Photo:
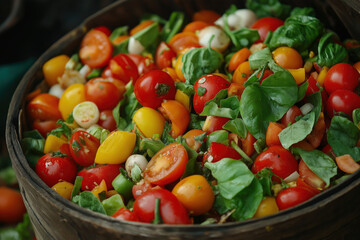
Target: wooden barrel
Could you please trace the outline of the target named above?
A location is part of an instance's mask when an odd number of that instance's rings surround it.
[[[100,11],[86,20],[78,27],[59,40],[40,57],[22,79],[11,101],[7,120],[6,139],[10,156],[18,179],[25,204],[38,239],[98,239],[198,239],[308,239],[358,239],[360,235],[360,172],[355,173],[342,183],[325,191],[306,202],[295,207],[258,220],[254,219],[240,222],[217,225],[196,225],[186,226],[154,225],[141,223],[120,221],[83,208],[63,198],[45,184],[30,167],[21,149],[20,142],[23,131],[27,129],[24,113],[25,96],[40,84],[43,78],[41,70],[42,65],[49,59],[62,53],[70,55],[77,49],[84,34],[88,29],[100,25],[105,25],[111,28],[124,25],[134,26],[142,15],[151,12],[167,18],[172,10],[182,10],[190,15],[195,11],[203,8],[212,9],[222,12],[235,2],[239,6],[239,1],[222,0],[219,6],[219,1],[199,0],[195,1],[177,0],[136,0],[128,1],[122,0]],[[346,27],[352,36],[360,39],[358,24],[347,24],[345,29],[332,9],[343,4],[347,5],[350,0],[331,0],[329,5],[323,1],[286,1],[297,6],[311,6],[315,8],[319,17],[331,28],[341,30],[339,34],[349,34],[345,32]],[[360,17],[359,8],[350,7],[356,19]]]

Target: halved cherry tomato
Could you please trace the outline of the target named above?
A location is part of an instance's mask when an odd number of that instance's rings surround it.
[[[201,175],[192,175],[183,179],[178,183],[175,186],[172,191],[172,192],[176,197],[192,215],[197,216],[203,214],[207,212],[212,208],[215,198],[214,193],[210,185],[207,181],[206,178]]]
[[[347,154],[345,155],[339,156],[335,158],[337,165],[342,171],[346,173],[351,174],[359,170],[360,169],[360,165],[357,163],[355,161],[352,157],[351,155]]]
[[[162,186],[173,182],[181,177],[185,170],[186,163],[188,162],[188,155],[186,149],[179,143],[173,143],[166,146],[156,153],[149,162],[144,172],[144,179],[149,182],[153,184],[160,185]]]
[[[302,67],[303,65],[303,61],[301,55],[293,48],[288,47],[284,46],[285,47],[280,47],[274,50],[273,55],[273,57],[276,63],[280,66],[286,69],[297,69]]]
[[[193,129],[187,132],[187,133],[183,135],[183,139],[184,138],[186,143],[188,146],[196,151],[199,149],[202,143],[198,141],[195,140],[195,137],[200,135],[206,132],[203,131],[198,129]]]
[[[60,112],[58,108],[59,102],[59,98],[55,96],[51,95],[47,93],[42,93],[37,96],[33,99],[30,102],[27,107],[27,113],[31,120],[38,120],[42,121],[51,120],[57,120],[62,118]]]
[[[159,107],[164,100],[171,100],[175,98],[176,89],[174,82],[170,75],[163,71],[159,70],[153,70],[141,76],[136,82],[134,90],[136,97],[140,104],[146,107],[150,107],[155,109]]]
[[[231,72],[235,70],[239,65],[247,60],[251,54],[251,51],[247,48],[242,48],[233,55],[230,60],[228,68],[229,72]]]
[[[354,109],[360,108],[360,96],[353,92],[348,90],[341,89],[333,92],[329,97],[326,104],[326,108],[328,116],[331,118],[336,114],[339,112],[342,112],[348,115],[348,116],[352,116],[352,113]]]
[[[158,47],[156,51],[155,61],[157,66],[161,69],[172,67],[172,61],[176,58],[176,54],[166,42],[161,42]]]
[[[214,163],[219,161],[224,158],[240,159],[241,157],[239,153],[234,149],[233,148],[221,143],[213,142],[210,145],[209,149],[207,151],[204,155],[203,159],[203,163],[204,165],[207,161],[208,162]]]
[[[253,173],[256,173],[262,169],[266,167],[270,169],[275,174],[280,178],[284,179],[294,172],[298,170],[298,164],[295,158],[291,153],[291,152],[279,145],[275,145],[270,147],[259,155],[255,160],[251,169]],[[280,182],[278,178],[274,177],[273,180],[279,182]]]
[[[242,149],[246,154],[246,155],[250,156],[255,152],[254,143],[256,142],[256,138],[248,131],[247,130],[247,135],[245,139],[242,138],[240,139],[242,144]]]
[[[182,32],[175,35],[170,39],[169,44],[174,51],[178,54],[182,53],[185,50],[191,48],[200,48],[201,46],[199,43],[198,38],[196,34],[192,32]]]
[[[70,142],[71,149],[70,147],[71,154],[76,163],[80,165],[85,167],[89,166],[94,163],[95,158],[97,150],[98,149],[100,145],[100,140],[95,137],[89,133],[85,132],[86,131],[78,130],[80,131],[76,131],[71,137]]]
[[[98,125],[110,131],[112,131],[116,129],[117,127],[116,122],[114,118],[112,110],[105,110],[100,112],[100,116],[99,118]]]
[[[77,168],[75,162],[66,155],[58,152],[56,153],[50,153],[46,154],[39,159],[36,164],[35,170],[37,174],[50,188],[60,181],[74,182],[77,172]]]
[[[132,194],[134,198],[135,199],[136,199],[141,195],[150,189],[154,188],[154,185],[149,182],[142,179],[141,181],[134,185],[133,184],[132,190]]]
[[[282,124],[274,122],[270,122],[270,123],[267,129],[266,136],[266,145],[268,146],[277,145],[281,145],[280,138],[279,140],[278,134],[286,127]]]
[[[293,207],[302,203],[308,200],[314,196],[315,194],[308,190],[304,188],[298,187],[291,187],[282,191],[277,195],[276,200],[278,206],[280,210],[284,210]]]
[[[185,132],[190,121],[190,115],[185,106],[178,102],[178,101],[173,100],[169,100],[167,101],[162,103],[160,108],[159,109],[162,114],[171,121],[171,129],[170,133],[173,138],[176,138],[181,135]]]
[[[319,194],[321,191],[317,189],[312,187],[306,183],[302,177],[298,177],[296,181],[296,186],[307,189],[308,190],[314,193],[315,194]]]
[[[270,31],[274,32],[276,29],[284,24],[284,23],[285,22],[280,19],[273,17],[265,17],[258,19],[251,27],[251,29],[257,29],[260,36],[260,39],[257,41],[261,42],[265,41],[269,31]]]
[[[313,129],[310,134],[306,137],[306,140],[315,148],[319,147],[321,143],[326,130],[324,115],[322,112],[321,113],[319,116],[318,120],[315,125]]]
[[[210,100],[214,98],[219,91],[223,89],[227,89],[230,85],[230,83],[225,79],[224,78],[217,75],[212,74],[208,74],[201,77],[195,82],[194,86],[195,94],[193,100],[193,104],[195,112],[199,114],[203,111],[205,103]]]
[[[195,21],[191,22],[184,27],[183,32],[191,32],[195,33],[200,30],[208,26],[210,26],[210,24],[206,22],[202,21]]]
[[[359,84],[360,75],[358,71],[351,65],[346,63],[338,63],[330,68],[325,77],[324,84],[324,85],[326,92],[330,94],[337,90],[341,89],[345,89],[350,91],[354,91],[355,89]]]
[[[139,219],[136,214],[127,209],[123,208],[121,208],[113,214],[112,217],[117,218],[115,219],[130,221],[139,222]]]
[[[156,199],[160,199],[160,215],[165,224],[190,224],[190,220],[187,211],[177,198],[173,194],[167,190],[163,189],[152,189],[147,191],[136,199],[134,203],[133,210],[140,220],[140,221],[149,223],[153,221],[155,217],[155,211]]]
[[[315,78],[311,75],[310,76],[308,79],[308,83],[309,83],[306,93],[306,97],[307,96],[319,91],[321,89],[318,86],[318,84]]]
[[[313,188],[320,190],[324,190],[326,186],[326,183],[311,170],[302,159],[301,159],[299,163],[299,173],[300,177],[304,180],[304,182]]]
[[[144,29],[155,23],[153,20],[147,20],[143,21],[132,29],[131,28],[130,35],[131,36],[132,36]]]
[[[136,65],[138,69],[138,72],[140,76],[152,70],[157,69],[157,67],[154,63],[153,59],[149,57],[147,57],[137,54],[127,54]]]
[[[281,123],[286,127],[291,123],[291,124],[296,122],[296,118],[297,116],[301,116],[302,114],[301,110],[295,105],[293,105],[284,115],[281,119]]]
[[[120,92],[114,83],[107,79],[101,78],[93,78],[85,84],[85,99],[88,101],[94,102],[96,104],[100,111],[107,110],[112,110],[118,103],[122,98],[124,92]]]
[[[213,116],[207,116],[207,117],[203,126],[202,130],[209,134],[213,132],[218,130],[222,130],[223,129],[223,125],[227,123],[230,119],[229,118]]]
[[[109,63],[110,71],[111,72],[102,73],[107,77],[112,77],[120,80],[124,82],[125,83],[127,83],[132,80],[133,85],[134,85],[139,76],[138,69],[136,65],[132,59],[128,56],[125,54],[120,53],[112,58]]]
[[[91,68],[99,68],[103,67],[107,65],[112,55],[113,49],[112,45],[108,37],[104,32],[94,29],[92,29],[85,35],[82,41],[81,46],[79,53],[79,56],[82,62],[87,65]]]
[[[2,223],[11,224],[15,224],[19,222],[23,219],[23,217],[26,212],[26,210],[21,194],[17,191],[13,189],[9,188],[5,186],[0,186],[0,222]]]
[[[212,10],[211,10],[204,9],[194,13],[193,17],[193,21],[202,21],[207,23],[212,24],[218,19],[221,17],[218,13]]]
[[[120,168],[124,168],[119,164],[110,164],[106,165],[101,165],[88,169],[84,169],[80,171],[77,175],[83,177],[81,188],[84,191],[91,191],[94,187],[99,185],[100,184],[102,180],[104,180],[106,184],[108,190],[113,189],[112,182],[115,178],[120,172]]]

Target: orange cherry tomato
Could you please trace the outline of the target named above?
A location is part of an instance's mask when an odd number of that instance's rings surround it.
[[[144,172],[144,180],[154,184],[162,186],[171,183],[175,181],[181,177],[185,170],[186,164],[188,161],[188,155],[186,149],[179,143],[173,143],[166,146],[156,153],[149,162]]]
[[[148,27],[154,23],[154,21],[152,20],[146,20],[142,22],[136,26],[132,29],[131,28],[130,35],[131,36],[132,36],[138,32],[139,32],[144,29]]]
[[[192,32],[182,32],[175,35],[170,39],[169,44],[174,51],[178,54],[182,53],[182,51],[183,51],[190,48],[200,48],[201,46],[199,43],[198,38],[196,34]]]
[[[180,182],[176,184],[172,191],[172,192],[177,198],[192,215],[197,216],[203,214],[207,212],[211,209],[215,199],[213,191],[210,185],[205,178],[201,175],[192,175],[185,178],[180,181]]]
[[[161,102],[160,112],[167,118],[171,121],[171,135],[174,139],[181,135],[185,132],[190,121],[190,115],[184,105],[175,100],[168,100],[162,103]]]
[[[270,122],[270,123],[267,129],[266,136],[266,145],[268,146],[277,145],[281,145],[280,139],[279,139],[278,135],[285,127],[285,126],[279,123],[274,122]]]
[[[252,136],[252,134],[248,131],[245,139],[241,139],[242,144],[242,148],[245,153],[249,156],[250,156],[255,152],[254,143],[256,142],[256,138]]]
[[[196,151],[199,149],[202,143],[197,141],[194,139],[195,137],[200,135],[204,133],[206,133],[205,132],[199,129],[193,129],[187,132],[187,133],[183,135],[183,139],[184,138],[186,143],[188,146]]]
[[[51,120],[55,120],[62,119],[61,114],[58,108],[59,102],[59,98],[55,96],[51,95],[47,93],[42,93],[37,96],[33,99],[30,102],[27,107],[28,115],[32,120],[38,120],[42,121]]]
[[[302,67],[303,65],[303,61],[301,56],[295,49],[288,47],[283,46],[285,47],[280,47],[274,50],[273,55],[273,57],[276,63],[280,66],[286,69],[297,69]]]
[[[185,82],[186,80],[182,72],[182,68],[183,64],[182,59],[183,54],[180,54],[177,58],[177,59],[175,63],[175,67],[174,65],[175,72],[177,76],[181,82]]]
[[[98,68],[105,67],[108,63],[112,55],[113,49],[112,45],[107,35],[103,32],[98,30],[92,29],[85,36],[82,41],[81,46],[79,53],[79,56],[82,62],[87,65],[91,68]]]
[[[6,187],[0,187],[0,222],[8,224],[14,224],[19,222],[23,219],[23,215],[24,215],[26,211],[21,194],[18,192],[10,188]]]
[[[193,21],[186,25],[183,31],[184,32],[191,32],[195,33],[200,30],[208,26],[210,26],[210,24],[206,22],[202,21]]]
[[[193,15],[193,21],[201,21],[206,22],[210,24],[213,24],[217,19],[221,17],[218,13],[212,10],[208,10],[204,9],[197,12]]]
[[[112,44],[114,45],[118,45],[125,41],[125,40],[129,39],[129,36],[127,35],[122,35],[120,36],[119,36],[112,40]]]
[[[350,156],[352,155],[347,154],[346,155],[340,156],[339,156],[335,158],[337,165],[343,172],[348,173],[350,174],[355,172],[360,169],[360,165],[354,161],[354,159]]]
[[[242,84],[236,83],[231,83],[230,87],[228,89],[228,94],[229,98],[231,96],[237,96],[237,97],[240,101],[242,94],[245,89],[245,88]]]
[[[232,82],[235,83],[244,84],[247,80],[249,76],[253,73],[253,70],[251,69],[249,61],[244,61],[246,62],[241,63],[236,69],[233,75],[233,77]]]
[[[251,51],[247,48],[242,48],[233,55],[230,60],[228,70],[230,71],[228,72],[233,72],[239,65],[247,60],[251,54]]]

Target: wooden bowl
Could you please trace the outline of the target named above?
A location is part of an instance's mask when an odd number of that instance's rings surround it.
[[[194,11],[205,8],[222,12],[233,3],[240,5],[238,1],[223,0],[219,6],[219,1],[196,0],[198,1],[138,0],[127,1],[122,0],[100,11],[86,20],[77,28],[67,34],[52,46],[40,57],[22,79],[12,99],[9,110],[6,128],[6,139],[10,156],[18,179],[25,204],[38,239],[129,239],[263,239],[356,239],[360,233],[360,171],[354,174],[342,183],[325,191],[308,201],[295,207],[261,219],[252,219],[247,221],[217,225],[197,225],[185,226],[155,225],[131,222],[123,222],[83,208],[63,198],[45,184],[29,166],[21,148],[20,141],[23,132],[27,127],[25,122],[24,109],[26,101],[26,95],[39,85],[43,79],[41,67],[47,60],[62,53],[70,55],[77,50],[81,40],[87,30],[98,25],[105,25],[111,28],[123,25],[129,25],[134,26],[142,15],[147,12],[155,13],[167,18],[172,10],[181,10],[191,15]],[[331,6],[321,1],[287,1],[299,6],[313,6],[317,11],[318,16],[332,28],[342,29],[341,34],[346,30],[331,9],[338,3],[348,2],[332,0]],[[360,38],[355,29],[352,36]],[[352,27],[358,29],[358,24]]]

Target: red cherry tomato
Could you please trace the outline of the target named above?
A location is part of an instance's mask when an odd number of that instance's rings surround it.
[[[134,90],[136,97],[140,104],[146,107],[154,108],[155,109],[159,107],[164,100],[171,100],[175,98],[176,89],[175,84],[173,80],[169,74],[163,71],[159,70],[153,70],[141,76],[136,82]]]
[[[100,111],[113,109],[123,97],[122,95],[123,93],[119,91],[115,84],[108,79],[100,78],[93,78],[85,84],[85,99],[88,101],[94,102],[96,104]]]
[[[220,90],[229,88],[230,84],[228,81],[221,77],[217,75],[212,74],[208,74],[201,77],[195,82],[194,86],[195,94],[193,100],[193,102],[194,110],[199,114],[203,111],[205,103],[210,100],[213,99]]]
[[[297,116],[301,116],[302,114],[301,110],[295,105],[293,105],[284,115],[281,119],[281,123],[286,127],[291,123],[291,124],[296,122],[296,118]]]
[[[71,154],[76,163],[80,165],[85,167],[89,166],[94,163],[95,158],[97,150],[100,146],[100,142],[97,138],[90,134],[84,131],[80,130],[71,135],[70,143],[71,149],[70,147]]]
[[[202,130],[209,134],[213,132],[218,130],[222,130],[223,129],[223,125],[227,123],[230,119],[229,118],[213,116],[207,116],[207,117],[203,126]]]
[[[188,157],[186,149],[179,143],[173,143],[166,146],[156,153],[149,162],[144,172],[144,180],[154,184],[162,186],[173,182],[181,177],[185,170],[186,164],[188,161]]]
[[[98,68],[105,67],[108,63],[111,57],[113,52],[113,48],[111,43],[107,35],[103,31],[95,30],[97,29],[92,29],[85,35],[82,41],[79,53],[79,56],[82,62],[87,65],[91,68]]]
[[[294,187],[288,188],[280,192],[276,198],[276,202],[279,208],[279,210],[284,210],[302,203],[313,197],[315,194],[308,190],[304,188],[298,187]]]
[[[257,42],[261,42],[265,41],[266,38],[269,31],[275,31],[276,29],[284,24],[284,22],[280,19],[273,17],[265,17],[256,21],[251,27],[253,29],[257,29],[259,33],[260,37],[259,41]]]
[[[127,209],[123,208],[121,208],[111,216],[113,217],[120,220],[132,221],[139,222],[139,219],[136,214]]]
[[[166,42],[161,42],[158,47],[156,51],[156,55],[155,59],[156,61],[156,65],[161,69],[167,68],[168,67],[172,67],[172,62],[175,57],[176,59],[176,54]]]
[[[317,86],[317,81],[311,74],[309,78],[308,77],[308,82],[309,84],[306,92],[306,96],[307,96],[319,91],[320,89],[318,85]]]
[[[50,120],[42,121],[37,120],[35,121],[34,121],[32,126],[34,130],[35,129],[38,130],[41,135],[45,138],[47,137],[47,134],[58,127],[60,126],[55,123],[58,122],[54,120]]]
[[[13,189],[9,188],[5,186],[0,186],[0,223],[11,224],[15,224],[19,222],[23,219],[23,217],[26,212],[26,210],[21,194],[17,191]]]
[[[134,85],[139,76],[138,69],[138,68],[134,62],[130,57],[125,54],[118,54],[111,59],[109,64],[110,72],[107,71],[107,72],[103,74],[107,77],[112,77],[116,79],[118,79],[124,82],[124,83],[128,83],[131,79],[134,82],[132,82]]]
[[[157,67],[154,63],[153,59],[149,58],[150,57],[145,57],[138,54],[127,54],[136,65],[138,69],[138,72],[140,76],[143,74],[155,69],[157,69]]]
[[[219,161],[224,158],[240,159],[241,157],[239,153],[234,149],[231,147],[227,146],[227,145],[215,142],[212,142],[210,145],[209,149],[208,149],[203,158],[203,163],[204,165],[207,161],[208,162],[214,163]]]
[[[305,182],[303,178],[299,177],[298,177],[296,181],[296,186],[301,187],[299,188],[304,188],[310,191],[315,194],[319,194],[321,191],[317,189],[312,187]]]
[[[116,122],[114,118],[112,110],[103,110],[105,111],[101,111],[100,114],[99,120],[97,124],[103,128],[108,129],[106,130],[112,131],[116,129],[117,127]]]
[[[51,187],[60,181],[74,182],[76,175],[77,171],[77,167],[74,161],[67,156],[61,153],[49,153],[46,154],[38,160],[36,165],[35,170],[38,176],[50,187]]]
[[[266,167],[270,169],[275,174],[280,178],[284,179],[294,172],[298,170],[298,164],[295,158],[291,153],[291,152],[279,145],[275,145],[270,147],[259,155],[255,160],[251,170],[255,173]],[[279,182],[279,178],[273,178],[273,180]]]
[[[38,120],[42,121],[51,120],[55,120],[62,119],[61,113],[58,109],[59,102],[59,98],[55,96],[51,95],[47,93],[43,93],[36,96],[36,97],[31,100],[27,107],[27,113],[31,120]]]
[[[325,189],[326,185],[326,183],[311,170],[302,159],[299,163],[299,173],[300,177],[304,180],[304,182],[313,188],[320,190],[321,190]]]
[[[150,189],[151,189],[155,186],[150,183],[150,182],[143,180],[141,180],[141,181],[134,185],[133,184],[132,192],[133,196],[135,199]]]
[[[119,175],[121,166],[120,164],[111,164],[107,165],[98,166],[88,169],[84,169],[79,172],[78,175],[83,177],[81,188],[84,191],[90,191],[96,186],[100,185],[101,181],[105,179],[106,185],[108,190],[113,189],[112,182],[115,178],[115,177]]]
[[[173,194],[167,190],[163,189],[151,189],[146,192],[137,198],[134,203],[133,210],[140,220],[140,221],[149,223],[154,220],[156,199],[160,199],[160,213],[161,217],[165,224],[190,224],[190,219],[188,215],[187,211],[177,198]]]
[[[343,90],[338,90],[332,93],[329,97],[327,101],[326,106],[327,114],[332,118],[336,113],[341,112],[342,112],[348,115],[348,116],[352,116],[352,113],[354,109],[360,108],[360,96],[359,96],[355,93],[348,90],[345,90],[341,89]]]
[[[100,31],[104,33],[108,36],[109,36],[111,35],[111,31],[108,27],[104,26],[97,26],[99,27],[95,27],[94,29]]]
[[[355,90],[359,83],[360,74],[359,73],[352,65],[345,63],[340,63],[331,67],[327,73],[324,80],[324,85],[326,92],[330,94],[337,90],[341,89],[345,89],[351,91]]]

